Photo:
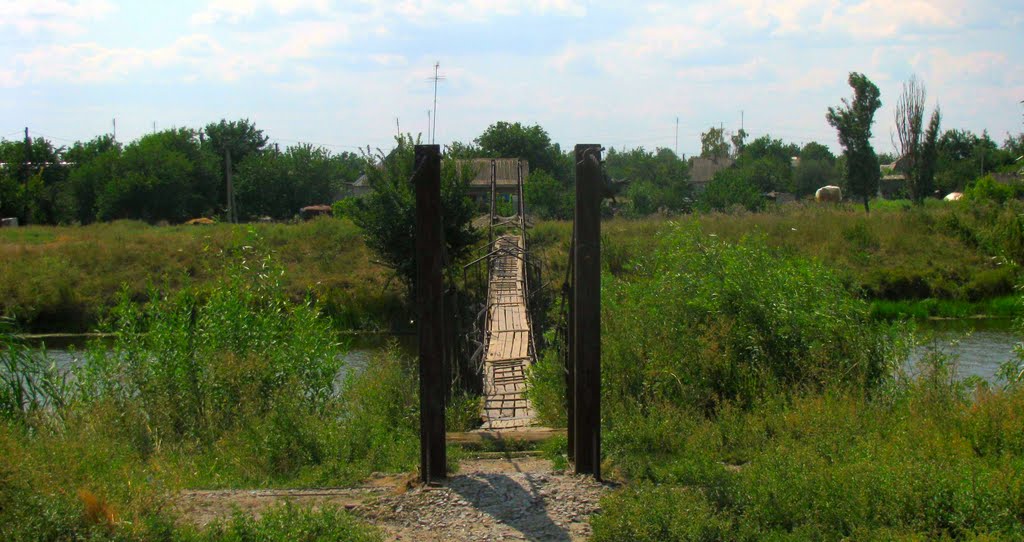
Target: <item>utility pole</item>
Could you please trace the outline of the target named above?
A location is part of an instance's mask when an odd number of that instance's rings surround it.
[[[27,195],[28,191],[27,189],[31,173],[30,171],[31,167],[32,157],[31,140],[29,134],[29,128],[25,126],[24,135],[24,145],[25,149],[24,153],[23,176],[23,182]],[[24,198],[22,210],[26,225],[30,222],[29,217],[29,209],[28,198]]]
[[[31,140],[29,134],[29,128],[25,126],[24,133],[24,181],[27,186],[30,173],[32,158]]]
[[[233,224],[237,222],[236,209],[235,211],[232,174],[232,166],[230,149],[225,149],[226,190],[227,194],[228,221]]]
[[[678,159],[679,156],[678,145],[679,122],[679,118],[677,115],[676,119],[675,132],[675,140],[674,151]]]
[[[431,111],[427,109],[428,125],[427,134],[431,134]]]
[[[116,118],[112,118],[112,137],[115,142],[116,140]]]

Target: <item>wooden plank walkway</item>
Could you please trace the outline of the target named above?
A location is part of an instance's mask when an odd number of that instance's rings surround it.
[[[523,238],[516,235],[503,235],[494,242],[496,254],[492,257],[488,293],[488,309],[486,329],[486,347],[484,361],[484,430],[512,429],[531,425],[535,413],[525,395],[526,387],[526,369],[533,364],[534,354],[532,347],[530,323],[527,312],[523,255]]]

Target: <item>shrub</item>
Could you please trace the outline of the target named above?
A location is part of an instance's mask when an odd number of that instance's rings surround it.
[[[989,201],[1002,204],[1009,200],[1018,196],[1021,192],[1021,188],[997,182],[991,175],[985,175],[972,183],[965,191],[965,195],[968,200],[979,202]]]
[[[644,271],[629,279],[605,284],[604,378],[612,403],[627,402],[693,404],[710,408],[724,400],[749,404],[764,393],[782,389],[819,388],[833,384],[851,385],[858,389],[869,389],[887,376],[901,353],[891,341],[899,335],[895,329],[870,322],[869,306],[851,297],[837,277],[818,264],[793,257],[779,256],[767,249],[762,238],[750,238],[734,244],[704,234],[698,226],[676,226],[662,238],[652,256],[637,266]]]
[[[189,437],[211,440],[250,417],[265,415],[290,394],[300,397],[304,406],[314,411],[323,408],[332,394],[335,377],[341,366],[341,351],[333,336],[329,323],[311,303],[295,304],[288,301],[281,286],[282,268],[261,248],[259,239],[253,236],[251,245],[243,245],[225,256],[229,262],[224,277],[207,287],[185,288],[173,293],[152,291],[150,303],[140,309],[124,294],[105,329],[117,333],[114,345],[94,344],[76,375],[83,401],[109,401],[137,411],[157,440],[180,441]]]

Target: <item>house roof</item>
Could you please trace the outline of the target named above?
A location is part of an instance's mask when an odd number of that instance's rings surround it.
[[[529,174],[528,160],[515,158],[480,158],[472,159],[456,160],[457,170],[461,176],[463,168],[471,168],[475,173],[470,183],[470,188],[485,188],[489,189],[491,180],[491,172],[490,167],[492,160],[495,164],[495,178],[497,187],[513,187],[518,185],[518,169],[520,162],[522,166],[522,175],[525,180]]]
[[[715,158],[693,157],[689,161],[690,178],[690,182],[696,184],[706,184],[711,180],[715,173],[731,166],[735,161],[730,158]]]

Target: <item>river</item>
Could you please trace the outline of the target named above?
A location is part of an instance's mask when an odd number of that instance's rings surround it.
[[[336,386],[340,384],[349,371],[358,370],[366,366],[375,354],[384,349],[390,341],[396,341],[400,349],[408,353],[413,353],[413,337],[405,335],[374,334],[358,335],[346,335],[340,337],[339,341],[347,346],[343,355],[343,364],[336,378]],[[44,347],[48,356],[58,368],[67,368],[80,364],[83,357],[83,349],[92,337],[84,335],[58,335],[53,336],[29,338],[29,343],[37,347]],[[109,340],[107,338],[99,337],[100,342]]]
[[[1021,340],[1021,336],[1014,328],[1012,320],[1006,319],[966,319],[962,320],[933,320],[919,323],[917,337],[922,343],[914,350],[908,363],[910,367],[930,349],[938,349],[945,354],[951,355],[957,364],[957,369],[961,378],[976,376],[990,382],[995,382],[997,373],[1002,364],[1015,358],[1014,347]]]
[[[919,322],[917,335],[922,344],[915,348],[908,361],[907,368],[912,370],[915,364],[928,350],[937,348],[957,361],[957,369],[961,378],[976,376],[990,382],[995,382],[997,373],[1001,365],[1014,357],[1014,347],[1020,340],[1020,336],[1013,328],[1012,321],[1004,319],[966,319],[962,320],[941,320]],[[360,335],[344,337],[349,346],[345,356],[345,371],[363,367],[375,353],[382,349],[388,341],[395,338],[387,335]],[[58,366],[65,367],[76,364],[81,355],[79,351],[85,341],[84,337],[65,336],[57,338],[48,338],[34,342],[46,346],[48,353]],[[412,354],[414,347],[413,337],[401,336],[397,338],[404,349]]]

